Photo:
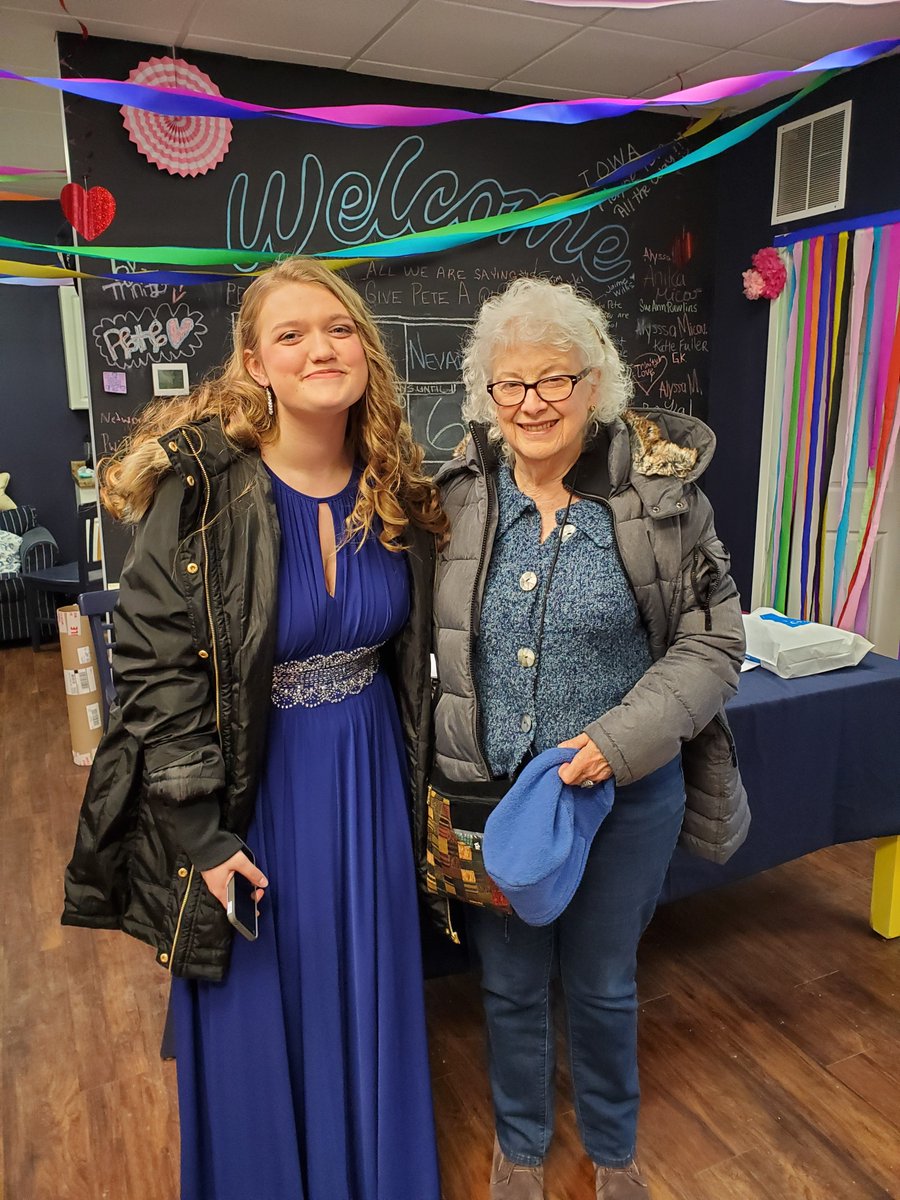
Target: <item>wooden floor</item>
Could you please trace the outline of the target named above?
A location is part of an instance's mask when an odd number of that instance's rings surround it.
[[[642,1160],[658,1200],[872,1200],[900,1196],[900,942],[884,943],[866,925],[872,846],[861,844],[828,850],[745,882],[661,909],[644,942],[641,971]],[[2,929],[2,1174],[5,1200],[177,1200],[178,1136],[174,1065],[157,1057],[168,980],[147,949],[120,934],[64,929],[59,925],[62,880],[87,771],[71,764],[59,652],[0,649],[0,730]],[[493,1127],[483,1060],[483,1026],[476,983],[468,976],[429,982],[427,996],[445,1200],[483,1200]],[[561,1072],[556,1140],[545,1167],[548,1189],[559,1200],[592,1200],[591,1174],[579,1147],[565,1073]]]

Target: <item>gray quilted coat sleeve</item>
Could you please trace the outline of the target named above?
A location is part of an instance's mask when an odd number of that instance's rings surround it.
[[[731,559],[715,531],[711,506],[702,491],[694,488],[690,511],[682,519],[682,564],[673,607],[674,627],[670,646],[618,704],[584,730],[608,760],[618,785],[627,785],[667,763],[679,753],[683,743],[696,737],[722,708],[724,702],[736,692],[744,649],[744,637],[739,596],[729,572]]]

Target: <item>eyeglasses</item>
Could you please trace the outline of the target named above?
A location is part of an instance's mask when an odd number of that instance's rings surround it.
[[[525,400],[528,390],[533,389],[540,399],[548,403],[556,403],[569,399],[577,383],[586,377],[593,368],[589,365],[576,375],[563,374],[548,376],[533,382],[510,380],[497,381],[487,386],[487,390],[495,404],[502,407],[514,407],[519,405]]]

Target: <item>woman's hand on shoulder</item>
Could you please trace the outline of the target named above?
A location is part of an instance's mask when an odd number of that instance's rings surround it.
[[[212,868],[201,872],[202,877],[212,895],[226,908],[226,889],[232,875],[239,872],[257,887],[253,898],[258,902],[264,897],[264,890],[268,885],[268,881],[262,872],[254,865],[243,851],[238,851],[224,862]]]
[[[558,770],[559,777],[566,785],[575,786],[600,783],[612,777],[613,772],[608,762],[597,746],[584,732],[576,737],[559,744],[559,748],[570,748],[578,750],[571,762],[562,764]]]

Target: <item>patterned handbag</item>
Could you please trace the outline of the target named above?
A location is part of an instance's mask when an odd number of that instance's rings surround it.
[[[500,794],[496,785],[469,784],[444,786],[444,781],[435,779],[428,789],[425,881],[428,892],[482,907],[490,907],[502,912],[511,912],[509,902],[485,870],[482,850],[484,823],[511,782],[502,783]],[[445,793],[465,787],[467,795],[454,797]]]

